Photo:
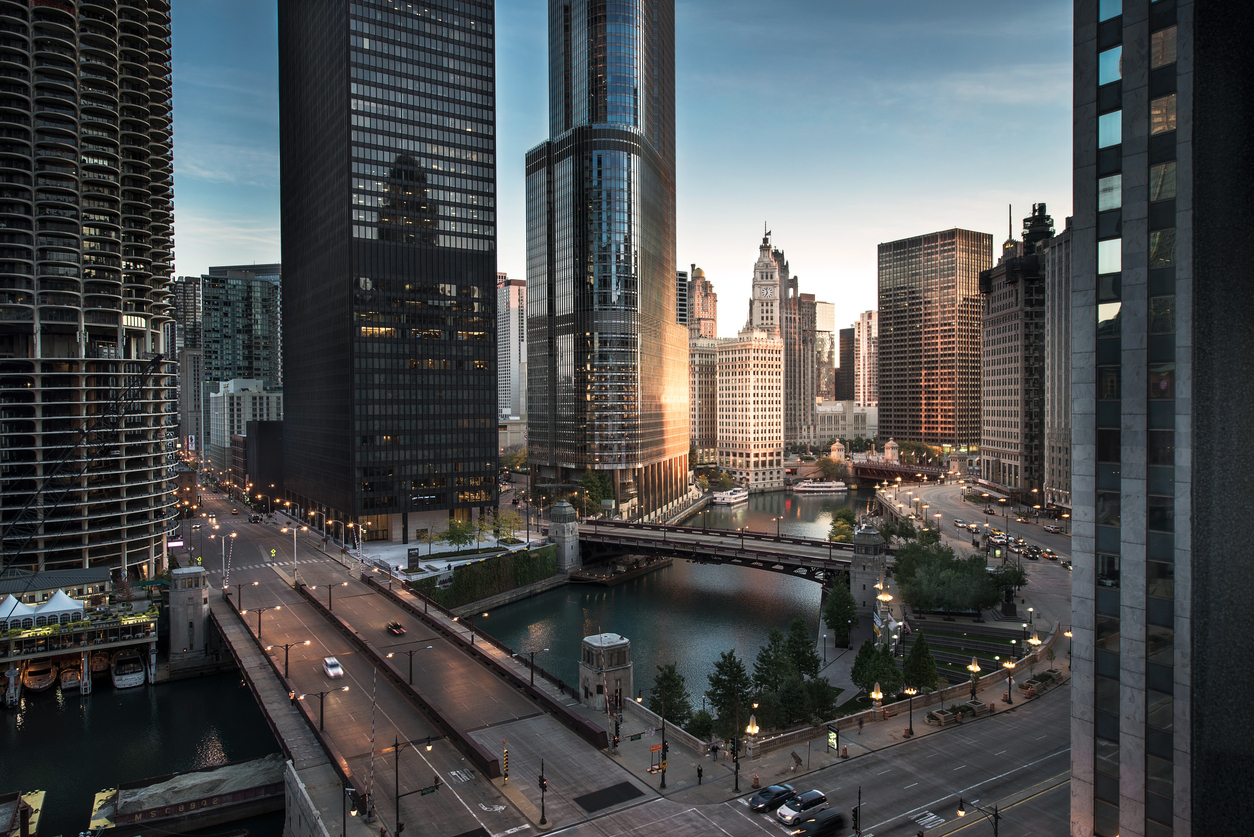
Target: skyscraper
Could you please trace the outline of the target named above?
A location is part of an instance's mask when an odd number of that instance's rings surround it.
[[[1247,453],[1254,424],[1254,300],[1248,234],[1254,215],[1249,195],[1254,182],[1254,116],[1247,86],[1254,73],[1254,6],[1248,3],[1203,3],[1184,0],[1075,0],[1074,15],[1073,441],[1073,630],[1071,835],[1159,836],[1239,832],[1249,813],[1249,789],[1254,782],[1254,725],[1237,698],[1254,690],[1254,675],[1243,663],[1254,604],[1248,545],[1237,529],[1247,519],[1254,476]]]
[[[691,277],[689,335],[717,339],[717,297],[712,284],[705,276],[704,270],[693,264],[691,272]]]
[[[980,319],[979,272],[992,266],[992,235],[960,229],[953,229],[878,245],[879,366],[878,411],[880,436],[952,447],[978,444],[980,429]]]
[[[501,417],[523,417],[526,413],[526,367],[527,359],[526,336],[526,281],[521,279],[511,279],[504,273],[498,273],[497,284],[497,348],[498,412]]]
[[[166,535],[172,528],[174,501],[169,490],[176,438],[174,425],[176,370],[166,326],[171,322],[172,190],[170,43],[170,6],[162,0],[4,3],[0,60],[6,76],[0,106],[0,226],[5,227],[0,252],[0,393],[4,418],[0,473],[2,566],[62,569],[98,565],[153,574],[164,565]]]
[[[691,315],[690,304],[690,281],[688,271],[677,271],[675,287],[676,295],[676,322],[682,326],[689,327]]]
[[[854,360],[855,364],[854,381],[854,401],[861,406],[876,406],[878,402],[878,367],[879,359],[878,336],[878,317],[875,309],[860,314],[854,325],[855,335]]]
[[[674,81],[674,0],[549,0],[549,139],[526,154],[528,258],[528,451],[533,489],[572,490],[586,470],[597,470],[608,476],[618,512],[626,516],[651,513],[683,495],[688,489],[688,339],[676,316]]]
[[[838,339],[839,364],[834,377],[834,399],[839,401],[854,400],[855,396],[856,368],[857,364],[856,339],[855,328],[851,327],[838,330]]]
[[[1071,515],[1071,441],[1072,437],[1071,388],[1072,304],[1072,217],[1067,217],[1063,231],[1049,240],[1043,250],[1046,294],[1045,311],[1045,460],[1044,507],[1054,516]]]
[[[497,446],[494,61],[494,9],[491,0],[441,0],[420,4],[388,0],[280,0],[279,51],[285,408],[285,489],[288,497],[314,525],[357,523],[368,538],[410,543],[415,535],[494,504]]]

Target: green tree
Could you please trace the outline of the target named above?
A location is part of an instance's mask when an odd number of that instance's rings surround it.
[[[499,538],[503,536],[513,536],[517,531],[523,527],[523,521],[522,516],[511,508],[502,510],[496,515],[496,526],[494,532],[495,536]]]
[[[800,674],[806,677],[816,677],[820,671],[821,661],[809,630],[804,619],[796,616],[789,624],[789,632],[785,641],[786,653],[793,668]]]
[[[899,693],[902,688],[902,673],[897,664],[891,643],[881,646],[876,655],[875,681],[879,683],[883,694],[887,696]]]
[[[580,480],[580,485],[588,506],[599,510],[601,500],[613,498],[613,487],[607,472],[589,469],[582,474]]]
[[[697,482],[696,482],[698,489],[702,492],[708,491],[710,487],[710,482],[709,477],[703,474],[697,477]]]
[[[716,728],[723,734],[730,734],[736,722],[735,716],[738,703],[745,708],[750,707],[751,680],[744,664],[733,649],[720,654],[719,660],[715,662],[714,670],[708,677],[709,688],[704,694],[717,714]]]
[[[775,692],[779,691],[785,678],[790,674],[791,666],[783,633],[777,629],[773,628],[769,631],[767,643],[760,648],[754,663],[753,684],[761,692]]]
[[[417,537],[420,543],[426,543],[429,547],[429,556],[432,552],[434,543],[441,540],[442,534],[436,531],[433,526],[426,529],[421,530],[417,533]]]
[[[848,576],[843,574],[830,586],[823,612],[824,623],[832,633],[834,643],[848,648],[851,629],[860,625],[856,601],[848,586]]]
[[[472,525],[476,548],[478,548],[480,542],[494,536],[499,525],[494,514],[482,513],[472,520]]]
[[[724,471],[719,473],[713,482],[712,486],[715,491],[725,491],[735,487],[736,483],[728,472]]]
[[[714,726],[713,718],[707,710],[703,709],[695,712],[686,728],[689,733],[698,739],[703,741],[707,740],[711,737]]]
[[[872,640],[868,639],[860,646],[851,668],[850,679],[862,692],[869,694],[876,680],[878,662],[875,644]]]
[[[826,678],[815,678],[805,681],[803,686],[806,697],[806,719],[816,724],[834,716],[839,691]]]
[[[664,714],[667,721],[685,729],[692,719],[693,713],[690,696],[683,675],[677,672],[677,663],[656,666],[658,671],[647,698],[647,709],[659,715]]]
[[[472,521],[451,519],[446,529],[439,534],[439,539],[444,541],[455,547],[460,548],[470,545],[475,539],[475,527]]]
[[[842,472],[841,466],[828,456],[818,457],[817,464],[822,476],[825,481],[834,481],[838,480]]]
[[[841,520],[834,520],[829,531],[829,540],[836,543],[848,543],[852,541],[853,533],[852,527],[847,523]]]
[[[779,691],[779,709],[782,719],[778,726],[790,726],[800,721],[808,720],[811,715],[808,711],[804,681],[800,674],[794,671],[786,678]]]
[[[903,671],[904,684],[927,692],[938,688],[938,673],[935,659],[922,632],[918,632],[913,642],[904,664]]]

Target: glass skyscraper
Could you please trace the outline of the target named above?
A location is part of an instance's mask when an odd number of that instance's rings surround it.
[[[1254,76],[1254,5],[1180,0],[1077,0],[1074,4],[1074,178],[1072,368],[1073,633],[1071,823],[1072,836],[1238,834],[1249,817],[1254,770],[1254,720],[1244,698],[1254,689],[1247,628],[1254,617],[1254,579],[1245,531],[1254,479],[1249,453],[1254,418],[1254,306],[1248,233],[1254,218],[1250,194],[1254,179],[1254,116],[1248,87]]]
[[[688,491],[688,331],[676,322],[674,79],[674,0],[549,0],[549,139],[526,155],[528,252],[528,449],[533,487],[558,492],[572,490],[586,470],[605,471],[612,484],[618,513],[631,517],[660,509]]]
[[[285,486],[288,498],[317,527],[356,523],[368,538],[410,543],[416,534],[495,505],[497,450],[494,9],[491,0],[438,0],[420,4],[391,0],[280,0],[279,49],[283,274],[282,294],[285,406]]]
[[[166,339],[172,337],[172,199],[170,5],[163,0],[99,0],[22,2],[0,1],[0,74],[0,228],[0,509],[4,568],[65,569],[99,566],[150,573],[161,571],[174,505],[170,485],[177,434],[175,363]]]

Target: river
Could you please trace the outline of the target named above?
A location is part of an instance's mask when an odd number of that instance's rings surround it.
[[[0,792],[42,790],[47,793],[40,829],[41,837],[74,836],[87,828],[95,792],[126,782],[278,753],[279,748],[251,694],[236,674],[222,674],[134,689],[116,690],[99,678],[92,694],[63,697],[59,691],[23,695],[20,709],[4,712],[0,767]],[[248,828],[254,837],[279,837],[284,817],[279,814],[209,830],[220,834],[238,827]]]
[[[773,627],[786,633],[791,619],[802,617],[818,640],[820,589],[817,583],[769,571],[675,560],[672,565],[614,587],[568,585],[494,610],[477,625],[519,652],[536,651],[536,663],[570,684],[577,684],[581,639],[599,632],[617,633],[632,641],[633,676],[637,690],[650,688],[659,665],[675,662],[697,709],[720,653],[734,649],[749,670]],[[728,530],[740,528],[821,539],[826,537],[835,510],[846,506],[862,513],[874,491],[869,489],[844,496],[797,496],[784,492],[752,495],[746,505],[711,507],[687,520],[689,526]]]

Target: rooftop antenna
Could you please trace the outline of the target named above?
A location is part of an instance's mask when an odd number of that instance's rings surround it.
[[[1008,203],[1008,240],[1013,239],[1013,220],[1012,205]]]

